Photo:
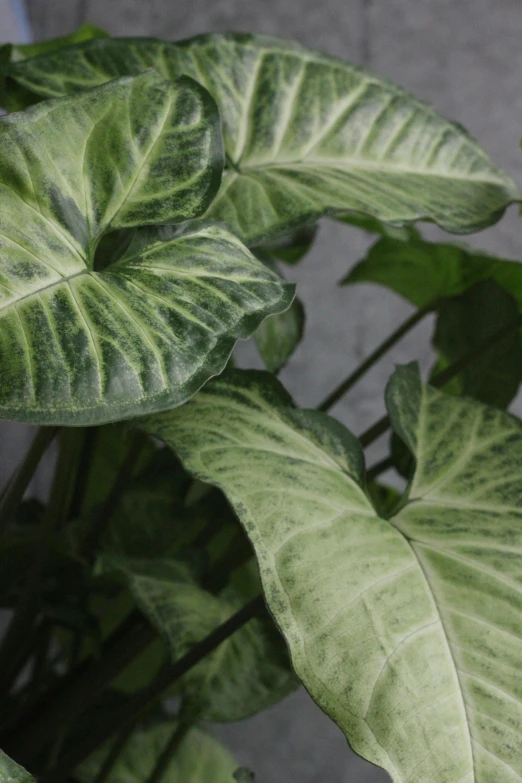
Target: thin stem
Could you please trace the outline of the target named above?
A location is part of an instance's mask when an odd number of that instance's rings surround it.
[[[21,594],[14,614],[0,648],[0,692],[10,686],[13,672],[16,668],[19,655],[24,646],[24,642],[32,627],[40,604],[41,584],[52,547],[53,533],[60,527],[67,517],[77,465],[83,432],[72,428],[63,430],[61,434],[61,446],[52,487],[50,500],[42,524],[42,535],[23,590]]]
[[[45,696],[39,704],[29,706],[25,713],[25,720],[19,721],[8,729],[2,737],[2,747],[11,747],[11,756],[18,757],[22,760],[31,759],[39,753],[54,737],[58,728],[71,723],[86,711],[107,687],[113,679],[143,651],[156,637],[155,631],[142,617],[139,612],[135,610],[105,643],[99,660],[93,661],[89,659],[61,680],[53,691]]]
[[[83,552],[87,555],[93,552],[99,543],[107,526],[117,507],[122,495],[135,468],[143,447],[147,440],[147,436],[142,432],[135,432],[133,436],[133,441],[109,493],[101,508],[97,511],[94,523],[87,532],[82,545]]]
[[[392,457],[388,456],[372,466],[368,470],[366,474],[367,481],[372,481],[376,478],[382,473],[394,467],[394,463]]]
[[[428,305],[416,311],[408,318],[386,339],[370,354],[364,362],[355,369],[317,408],[322,411],[327,411],[337,403],[381,358],[398,342],[426,316],[437,307],[437,303],[432,302]]]
[[[385,415],[376,422],[358,437],[364,449],[376,440],[387,431],[390,425],[390,420],[388,415]]]
[[[254,554],[248,538],[244,532],[240,530],[233,539],[230,545],[220,558],[216,562],[202,580],[202,586],[206,591],[217,593],[224,588],[231,573],[244,563]]]
[[[173,664],[167,664],[150,685],[131,699],[105,723],[95,729],[83,742],[78,744],[54,769],[40,779],[40,783],[61,783],[87,757],[119,729],[123,730],[154,705],[171,686],[204,658],[215,650],[228,638],[245,625],[264,608],[263,596],[258,596],[186,653],[183,657]],[[20,749],[24,748],[21,742]]]
[[[96,777],[93,783],[105,783],[107,780],[115,764],[131,737],[136,727],[136,721],[133,721],[130,725],[120,732],[113,744]]]
[[[160,755],[154,768],[146,783],[161,783],[164,776],[173,757],[190,728],[188,724],[181,722],[176,726],[168,743]]]
[[[522,313],[518,317],[497,331],[481,344],[475,347],[432,378],[429,382],[431,386],[438,388],[442,388],[451,380],[459,374],[477,359],[488,353],[493,348],[506,337],[514,332],[522,326]],[[363,447],[366,447],[372,443],[388,429],[390,425],[390,418],[386,415],[381,418],[360,436],[359,439]]]
[[[0,536],[4,532],[18,506],[21,502],[29,484],[39,464],[42,457],[50,445],[59,429],[55,427],[39,427],[22,462],[9,482],[0,500]]]
[[[31,677],[28,689],[29,698],[36,698],[39,692],[45,679],[46,674],[51,643],[51,638],[52,627],[50,623],[47,619],[43,619],[39,629],[42,638],[35,655]]]
[[[52,738],[58,726],[72,722],[91,706],[115,677],[123,671],[157,636],[154,630],[136,609],[104,643],[100,656],[95,660],[90,659],[62,678],[53,691],[38,703],[28,705],[25,713],[31,716],[12,725],[2,737],[1,745],[14,747],[13,756],[27,754],[27,758],[37,754]],[[236,537],[225,554],[210,570],[203,581],[204,589],[215,592],[222,587],[227,574],[250,556],[251,552],[245,535]]]
[[[99,427],[89,427],[86,432],[84,441],[79,461],[78,470],[71,503],[70,512],[71,518],[76,518],[81,514],[85,493],[87,486],[92,459],[96,446],[100,429]]]

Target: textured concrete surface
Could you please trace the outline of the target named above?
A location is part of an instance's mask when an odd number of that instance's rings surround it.
[[[190,3],[154,0],[29,0],[32,22],[39,38],[66,33],[86,19],[120,35],[154,35],[178,39],[202,32],[232,29],[268,33],[296,39],[327,52],[368,65],[434,104],[438,110],[467,126],[497,161],[522,183],[522,154],[520,150],[522,95],[519,84],[522,67],[522,5],[516,0],[365,0],[194,0]],[[291,274],[307,307],[307,335],[282,378],[301,405],[314,405],[412,311],[410,307],[393,294],[368,285],[342,290],[335,284],[364,252],[369,240],[361,232],[324,221],[314,252]],[[240,725],[226,727],[220,731],[241,762],[257,770],[259,783],[382,783],[387,777],[351,755],[339,731],[301,691],[270,711]],[[335,414],[356,432],[362,431],[383,412],[382,391],[394,363],[419,359],[423,367],[428,367],[430,323],[424,322],[335,409]],[[501,224],[469,240],[515,259],[520,256],[520,226],[516,209],[512,209]],[[0,472],[27,436],[22,428],[11,428],[0,446]],[[244,363],[256,362],[254,352],[246,344],[239,350]],[[368,457],[371,464],[383,451],[385,443],[377,444]],[[0,39],[6,38],[3,16],[0,10]],[[428,229],[428,236],[438,236],[436,229]]]

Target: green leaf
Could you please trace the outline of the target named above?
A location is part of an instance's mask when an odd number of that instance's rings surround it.
[[[392,431],[389,441],[390,455],[393,461],[393,465],[398,474],[408,479],[414,470],[414,463],[413,456],[405,444],[397,434]],[[444,388],[447,394],[447,387]]]
[[[400,492],[388,485],[373,481],[368,483],[367,488],[367,493],[380,516],[387,516],[393,511],[398,504],[401,498]]]
[[[108,33],[93,25],[87,23],[82,25],[79,29],[70,35],[46,40],[29,44],[10,44],[0,47],[0,105],[8,111],[17,111],[22,110],[38,102],[39,98],[31,91],[19,85],[13,80],[8,80],[6,85],[3,77],[4,66],[11,62],[17,62],[42,55],[46,55],[66,47],[96,38],[108,37]]]
[[[376,283],[389,288],[419,307],[424,307],[441,299],[459,295],[474,283],[492,278],[512,294],[522,310],[522,265],[517,262],[497,258],[477,249],[456,245],[425,242],[419,236],[407,242],[385,236],[372,246],[365,258],[353,267],[349,274],[342,280],[342,284],[353,284],[361,282]]]
[[[122,79],[73,98],[49,102],[0,120],[0,408],[2,417],[34,423],[84,425],[120,419],[181,404],[211,376],[223,370],[236,339],[249,336],[266,315],[287,309],[294,290],[263,267],[232,234],[216,225],[201,222],[139,229],[122,258],[99,272],[94,265],[96,243],[106,230],[151,222],[184,221],[205,209],[219,185],[222,158],[218,113],[209,95],[187,78],[170,85],[152,71],[135,78]]]
[[[267,255],[276,261],[281,261],[292,265],[297,263],[311,250],[317,234],[318,228],[317,222],[314,224],[306,225],[306,224],[291,232],[275,239],[264,245],[259,246],[254,249],[255,255],[263,260],[263,256]]]
[[[519,313],[516,300],[493,280],[489,279],[475,284],[459,296],[444,301],[439,310],[433,343],[440,357],[432,373],[439,372],[485,342],[496,332],[514,321]],[[498,343],[489,351],[471,363],[445,387],[445,391],[471,396],[485,403],[502,408],[506,408],[516,395],[522,378],[522,349],[520,334],[517,330]]]
[[[51,53],[79,43],[94,39],[108,38],[110,34],[98,27],[89,23],[85,23],[79,27],[76,31],[69,35],[49,39],[29,44],[13,44],[12,48],[11,61],[16,62]]]
[[[136,445],[134,432],[123,424],[113,424],[89,430],[87,436],[90,440],[89,449],[89,468],[87,472],[80,510],[80,514],[85,517],[93,512],[106,501],[132,449]],[[129,481],[134,480],[139,472],[144,469],[156,452],[156,446],[148,439],[142,446],[134,470],[130,472]]]
[[[101,590],[91,590],[86,603],[86,608],[91,625],[90,633],[82,636],[78,659],[83,661],[89,656],[99,656],[102,642],[108,638],[128,617],[136,607],[136,602],[129,591],[121,589],[120,583],[105,593]],[[115,691],[127,694],[133,694],[150,684],[168,660],[168,652],[162,639],[158,638],[147,647],[112,681],[111,686]],[[62,634],[59,640],[63,656],[66,657],[71,647],[79,641],[69,634],[66,636]]]
[[[176,551],[180,544],[193,535],[184,504],[184,499],[191,480],[187,473],[181,467],[170,450],[160,449],[153,455],[145,469],[132,480],[123,494],[119,505],[109,522],[105,535],[102,540],[102,547],[104,551],[131,557],[160,557]]]
[[[398,370],[387,390],[387,405],[393,425],[415,455],[416,469],[400,508],[389,521],[378,517],[364,492],[362,454],[357,440],[336,421],[316,412],[295,410],[275,380],[262,374],[231,372],[213,381],[182,409],[146,419],[147,430],[172,444],[194,475],[222,487],[242,520],[256,550],[267,602],[289,644],[295,670],[315,700],[340,725],[356,752],[387,770],[396,783],[493,783],[514,783],[522,778],[522,690],[519,672],[522,649],[522,428],[509,415],[465,398],[455,398],[421,385],[417,369],[411,366]]]
[[[297,347],[303,337],[305,321],[305,312],[302,302],[296,298],[288,310],[283,313],[270,316],[263,321],[254,334],[255,342],[267,369],[276,374],[286,363]]]
[[[404,226],[388,224],[381,221],[368,215],[351,212],[336,215],[336,220],[363,230],[371,234],[377,234],[385,237],[389,237],[399,241],[405,242],[414,240],[422,237],[417,229],[411,225]]]
[[[244,767],[241,767],[234,772],[234,780],[238,783],[255,783],[255,776],[253,772]]]
[[[34,778],[24,769],[18,765],[0,750],[0,779],[1,783],[35,783]]]
[[[465,234],[496,222],[508,204],[520,197],[515,183],[496,167],[462,128],[438,116],[433,109],[393,85],[360,68],[293,43],[263,36],[240,34],[210,34],[174,44],[148,39],[101,39],[74,48],[8,66],[5,71],[10,80],[43,98],[66,94],[153,66],[166,76],[188,74],[205,86],[217,101],[222,115],[228,165],[222,188],[208,215],[223,222],[245,242],[255,244],[325,215],[357,211],[396,225],[427,218],[449,231]]]
[[[289,665],[284,643],[267,614],[252,620],[243,628],[227,640],[214,652],[186,674],[182,681],[183,709],[192,719],[222,722],[241,720],[274,704],[295,689],[297,683]],[[145,560],[114,558],[105,561],[106,565],[112,564],[124,572],[137,603],[168,644],[173,660],[177,660],[212,631],[232,616],[246,601],[229,586],[218,597],[199,587],[185,564],[171,560]]]
[[[231,783],[237,764],[229,752],[207,731],[195,728],[190,730],[180,744],[161,779],[163,783]],[[148,779],[175,729],[175,722],[165,722],[148,729],[135,732],[123,750],[107,779],[107,783],[142,783]],[[76,769],[75,778],[81,783],[94,783],[109,749],[105,748],[91,756]]]

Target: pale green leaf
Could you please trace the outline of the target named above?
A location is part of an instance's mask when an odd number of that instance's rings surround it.
[[[105,231],[144,224],[186,221],[204,210],[219,186],[222,158],[218,112],[211,98],[199,85],[186,78],[170,84],[152,71],[137,77],[119,80],[73,98],[51,101],[0,120],[0,408],[2,417],[35,423],[84,425],[119,419],[183,403],[211,376],[223,370],[236,339],[249,337],[266,315],[287,309],[293,290],[256,260],[232,234],[213,224],[185,223],[175,228],[150,227],[138,230],[121,258],[98,271],[94,250]]]
[[[183,712],[195,719],[207,720],[216,722],[241,720],[274,704],[295,689],[297,682],[290,668],[284,643],[268,615],[252,619],[247,625],[220,645],[218,649],[189,671],[182,680]],[[139,606],[166,641],[173,660],[177,660],[240,609],[244,602],[243,597],[230,587],[217,596],[201,588],[194,579],[187,565],[173,560],[145,560],[114,558],[105,560],[105,567],[111,566],[121,569],[128,579],[129,586]]]
[[[229,33],[206,35],[175,44],[147,39],[104,39],[6,67],[8,79],[41,97],[62,95],[153,66],[166,76],[185,73],[202,83],[216,99],[222,115],[228,166],[221,191],[208,214],[225,223],[248,243],[256,243],[324,215],[357,211],[394,224],[424,219],[435,221],[445,229],[459,233],[471,232],[495,222],[509,203],[520,198],[516,184],[496,166],[462,128],[440,117],[433,109],[370,72],[290,42],[262,36]]]
[[[194,728],[190,730],[173,756],[162,778],[162,783],[232,783],[234,770],[238,766],[231,754],[209,733],[201,729]],[[107,779],[107,783],[145,783],[151,774],[161,754],[175,730],[175,723],[162,723],[146,730],[139,730],[134,733],[122,752]],[[94,783],[109,750],[105,748],[91,756],[77,768],[74,776],[79,783]]]
[[[0,783],[35,783],[34,778],[24,769],[18,765],[0,750]]]
[[[196,475],[223,488],[245,526],[257,553],[266,600],[289,644],[295,670],[319,705],[338,723],[357,752],[387,770],[396,783],[513,783],[522,781],[522,690],[519,672],[522,649],[522,432],[519,423],[504,413],[468,399],[450,397],[421,384],[416,367],[400,368],[389,387],[387,397],[392,423],[415,456],[417,467],[399,511],[388,521],[378,517],[363,490],[362,454],[357,441],[337,422],[316,412],[295,410],[274,380],[260,373],[230,372],[210,384],[182,409],[146,419],[147,430],[169,442]]]

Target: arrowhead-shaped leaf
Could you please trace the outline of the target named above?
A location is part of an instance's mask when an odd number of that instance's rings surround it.
[[[232,372],[212,382],[182,409],[147,419],[147,430],[169,442],[196,475],[223,488],[241,518],[255,547],[267,601],[289,644],[296,671],[318,704],[338,723],[357,752],[388,770],[395,783],[515,783],[522,779],[522,683],[519,673],[522,650],[522,431],[519,423],[506,414],[467,399],[447,396],[422,384],[414,366],[398,370],[386,393],[392,423],[416,457],[417,467],[399,511],[389,521],[378,517],[363,489],[363,460],[358,441],[333,419],[315,412],[294,410],[276,382],[261,374]]]
[[[297,681],[290,667],[284,642],[267,616],[253,619],[237,633],[221,644],[217,650],[186,674],[182,681],[183,711],[193,719],[224,722],[241,720],[271,706],[295,689]],[[218,597],[199,587],[186,565],[173,560],[108,558],[106,564],[121,569],[128,579],[129,586],[138,604],[164,638],[170,650],[173,660],[177,660],[240,609],[244,602],[234,589],[226,588]]]
[[[18,765],[0,750],[0,779],[1,783],[35,783],[34,778],[24,769]]]
[[[224,222],[248,243],[255,243],[326,214],[355,210],[395,224],[426,218],[453,232],[471,232],[495,222],[508,204],[520,197],[514,182],[492,163],[478,145],[459,127],[438,116],[433,109],[393,85],[359,68],[292,43],[266,37],[237,34],[201,36],[175,45],[149,39],[96,40],[68,50],[9,66],[4,71],[9,80],[42,97],[62,95],[152,66],[165,75],[188,74],[205,86],[217,101],[222,115],[228,165],[223,185],[209,215]]]
[[[8,115],[0,121],[0,410],[2,417],[37,423],[84,425],[119,419],[179,404],[224,367],[236,338],[249,336],[266,315],[286,309],[292,300],[292,289],[258,262],[234,236],[216,225],[188,223],[177,228],[139,229],[121,259],[97,270],[96,247],[103,234],[111,229],[188,220],[205,210],[219,185],[222,157],[218,114],[211,97],[189,78],[170,84],[152,71],[134,78],[126,78],[77,96],[41,104],[21,114]]]
[[[231,783],[237,764],[230,753],[209,733],[201,729],[191,729],[177,749],[161,778],[162,783]],[[167,745],[175,729],[175,723],[161,723],[147,730],[136,731],[119,756],[107,779],[107,783],[143,783],[149,779],[164,749]],[[106,748],[94,754],[77,768],[73,777],[80,783],[95,783],[108,752]]]

